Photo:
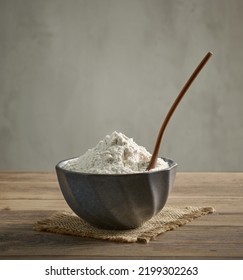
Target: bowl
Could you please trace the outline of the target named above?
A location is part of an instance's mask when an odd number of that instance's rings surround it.
[[[64,167],[68,161],[75,160],[76,158],[61,161],[56,166],[56,170],[57,176],[61,190],[66,201],[70,208],[81,218],[93,226],[100,228],[118,230],[133,229],[139,227],[154,216],[163,209],[173,185],[176,175],[177,163],[170,159],[163,158],[169,165],[168,169],[129,174],[93,174],[67,170]]]

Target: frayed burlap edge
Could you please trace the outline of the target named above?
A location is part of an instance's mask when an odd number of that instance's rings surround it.
[[[45,219],[38,221],[34,226],[34,230],[38,231],[42,231],[75,236],[105,240],[120,242],[133,243],[131,242],[147,243],[151,240],[153,240],[159,235],[167,231],[170,231],[188,223],[197,218],[215,212],[214,208],[210,207],[196,207],[188,206],[186,207],[166,207],[157,215],[137,229],[127,230],[107,230],[94,227],[83,220],[71,212],[59,212]],[[181,213],[172,215],[173,211]]]
[[[153,240],[159,235],[167,231],[169,231],[173,230],[190,222],[195,219],[208,214],[215,212],[215,209],[212,207],[198,207],[198,210],[195,211],[189,214],[185,214],[172,222],[168,223],[167,223],[161,227],[156,227],[151,230],[146,232],[146,231],[140,236],[138,238],[137,242],[147,243],[151,240]],[[191,209],[194,207],[188,206],[184,208],[187,209]]]

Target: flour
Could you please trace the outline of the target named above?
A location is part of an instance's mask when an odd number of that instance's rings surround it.
[[[124,174],[145,172],[151,157],[151,154],[142,146],[137,145],[132,138],[129,138],[123,134],[115,131],[110,135],[108,135],[102,140],[93,148],[88,150],[86,153],[79,157],[68,161],[64,168],[69,170],[81,172],[85,173],[102,174]],[[168,168],[168,163],[159,157],[157,161],[157,166],[151,170],[156,170]]]

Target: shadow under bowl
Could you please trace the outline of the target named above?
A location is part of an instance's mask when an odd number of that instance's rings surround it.
[[[137,228],[161,211],[166,202],[173,185],[176,175],[177,163],[170,159],[162,158],[168,163],[169,167],[165,169],[156,171],[150,171],[141,173],[125,174],[97,174],[83,173],[75,171],[71,171],[64,168],[68,161],[75,160],[73,159],[63,160],[56,165],[56,170],[57,176],[61,190],[66,201],[70,208],[81,218],[92,225],[99,228],[120,230]]]

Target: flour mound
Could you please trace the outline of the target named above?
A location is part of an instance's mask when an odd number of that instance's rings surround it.
[[[115,131],[110,135],[108,135],[102,140],[93,148],[88,150],[86,153],[79,157],[68,161],[64,168],[68,170],[76,171],[85,173],[102,174],[121,174],[138,173],[146,171],[149,162],[152,155],[142,146],[137,145],[132,138],[129,138],[123,134]],[[151,170],[167,169],[169,164],[162,159],[158,157],[157,166]]]

